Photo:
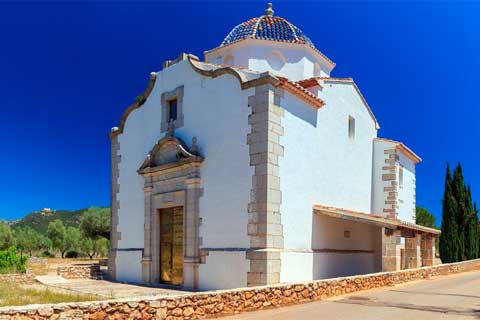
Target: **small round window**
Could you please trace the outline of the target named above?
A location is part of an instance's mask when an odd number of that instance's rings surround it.
[[[268,62],[270,66],[273,70],[281,70],[285,63],[285,60],[283,56],[280,52],[276,51],[275,51],[271,53],[271,54],[268,58]]]

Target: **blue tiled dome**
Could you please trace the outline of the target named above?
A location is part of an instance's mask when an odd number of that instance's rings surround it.
[[[315,49],[314,45],[311,41],[300,29],[282,17],[273,16],[273,10],[271,10],[271,3],[269,8],[267,6],[266,14],[262,16],[250,19],[240,24],[233,28],[221,44],[220,47],[245,39],[250,38],[302,44],[306,44]]]

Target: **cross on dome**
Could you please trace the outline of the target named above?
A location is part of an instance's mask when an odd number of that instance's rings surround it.
[[[268,4],[267,2],[267,7],[265,11],[265,15],[268,16],[273,16],[274,12],[273,7],[273,5],[270,1]]]

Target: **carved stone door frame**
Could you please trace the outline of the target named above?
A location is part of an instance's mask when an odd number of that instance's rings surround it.
[[[182,206],[184,210],[183,220],[184,234],[184,240],[183,283],[182,287],[192,289],[198,289],[198,265],[200,261],[200,253],[199,249],[201,242],[199,235],[199,199],[202,195],[203,191],[201,187],[200,169],[203,158],[188,151],[184,143],[174,137],[167,137],[160,140],[153,149],[138,172],[144,177],[145,212],[144,241],[144,253],[142,259],[142,275],[144,283],[156,284],[160,282],[160,235],[159,210],[167,208]]]

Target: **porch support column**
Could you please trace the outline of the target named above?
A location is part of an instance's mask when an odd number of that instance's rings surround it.
[[[431,234],[423,234],[421,240],[421,248],[422,266],[433,266],[435,247],[434,248],[435,243],[435,239],[433,235]]]
[[[396,230],[387,228],[383,228],[382,237],[382,271],[395,271],[400,269],[400,250],[396,247],[400,242],[400,237],[401,235],[400,230]]]
[[[418,264],[418,259],[419,245],[420,237],[417,236],[417,234],[414,234],[410,237],[406,237],[405,240],[405,267],[406,269],[410,269],[417,268]]]
[[[418,268],[422,267],[421,249],[421,241],[422,235],[419,233],[417,233],[416,236],[417,255],[417,263],[416,268]]]

